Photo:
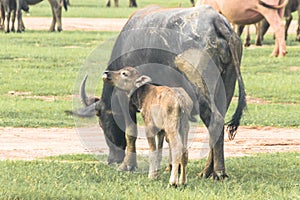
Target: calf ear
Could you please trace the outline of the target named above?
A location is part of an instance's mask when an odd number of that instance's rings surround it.
[[[135,86],[138,88],[142,86],[147,83],[151,82],[152,80],[150,77],[143,75],[142,76],[138,78],[135,82]]]

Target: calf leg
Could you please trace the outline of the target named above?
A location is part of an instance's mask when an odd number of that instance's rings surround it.
[[[149,164],[150,162],[149,168],[149,172],[148,177],[151,179],[155,179],[158,177],[160,168],[160,164],[162,159],[162,149],[163,145],[164,133],[165,132],[161,131],[158,133],[157,134],[153,132],[151,128],[147,128],[147,130],[146,130],[148,142],[150,149]],[[156,141],[155,136],[155,134],[157,139]]]
[[[187,174],[186,170],[187,171],[188,155],[188,151],[185,147],[184,150],[184,151],[182,155],[180,165],[181,165],[180,170],[179,184],[182,185],[188,184],[187,183]]]
[[[172,166],[171,173],[169,181],[169,185],[173,186],[177,186],[179,183],[178,178],[178,174],[179,166],[181,163],[183,155],[184,151],[183,153],[184,148],[182,143],[179,138],[179,133],[172,133],[168,132],[169,146],[171,150],[171,154]],[[184,176],[183,180],[183,182],[185,178]]]
[[[122,112],[125,120],[125,124],[126,128],[125,132],[126,144],[126,146],[127,144],[125,157],[122,163],[119,168],[119,170],[124,171],[132,171],[136,169],[137,168],[136,153],[136,143],[137,133],[136,114],[136,110],[132,107],[128,107],[129,103],[129,101],[125,93],[120,92],[120,94],[116,96],[119,98],[119,102],[121,105]]]
[[[133,171],[135,170],[137,166],[136,157],[136,144],[135,146],[137,135],[137,129],[136,124],[132,123],[130,125],[126,125],[126,131],[125,135],[127,147],[126,148],[126,154],[124,160],[120,166],[119,169],[121,171]]]

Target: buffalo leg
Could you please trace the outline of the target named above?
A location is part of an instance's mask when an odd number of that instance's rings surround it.
[[[114,0],[115,7],[119,7],[119,1],[118,0]]]
[[[11,31],[14,32],[15,32],[15,25],[16,13],[14,9],[11,13]]]
[[[290,13],[289,16],[286,16],[285,31],[285,40],[287,40],[288,34],[288,29],[293,18],[290,12],[288,13]]]
[[[106,7],[110,7],[111,5],[110,0],[107,0],[106,5]]]
[[[250,43],[251,39],[250,32],[250,25],[247,25],[246,36],[244,45],[245,47],[249,47],[251,44]]]
[[[269,24],[266,19],[264,19],[259,22],[258,23],[258,33],[256,39],[256,43],[255,41],[256,46],[262,46],[262,42],[264,38],[264,36],[266,33],[270,25]]]
[[[136,0],[129,0],[129,7],[137,7],[137,5]]]
[[[62,15],[62,6],[56,1],[49,1],[50,5],[51,5],[52,13],[52,22],[50,27],[50,31],[53,32],[55,31],[55,28],[57,22],[57,29],[59,32],[62,31],[61,15]]]
[[[209,131],[209,141],[210,149],[207,161],[205,166],[201,173],[200,172],[199,176],[206,178],[213,176],[214,179],[222,180],[223,179],[227,177],[228,177],[225,172],[224,149],[224,122],[221,117],[216,114],[207,108],[206,110],[201,109],[206,107],[204,106],[200,108],[201,112],[200,115],[201,118],[205,124]]]
[[[300,5],[298,5],[298,26],[296,36],[296,41],[299,41],[300,43]]]
[[[10,32],[10,18],[11,12],[9,8],[7,8],[7,10],[5,12],[5,17],[6,25],[5,32],[8,33]]]

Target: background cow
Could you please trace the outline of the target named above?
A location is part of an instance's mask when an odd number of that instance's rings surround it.
[[[15,21],[16,16],[18,24],[17,27],[17,32],[20,32],[25,30],[25,27],[22,19],[21,10],[23,10],[26,12],[30,11],[29,10],[29,8],[26,2],[22,1],[14,0],[0,0],[0,10],[1,14],[0,19],[1,17],[0,27],[4,27],[5,25],[5,32],[7,33],[11,32],[9,31],[15,32],[15,27],[14,25]],[[10,24],[10,20],[11,18],[11,22]],[[20,12],[17,11],[20,10]],[[11,23],[11,27],[10,25]]]
[[[219,12],[223,14],[229,21],[235,24],[242,25],[252,24],[258,22],[264,18],[268,21],[270,25],[274,30],[276,37],[275,43],[275,47],[272,53],[273,56],[277,56],[281,57],[285,56],[286,52],[286,46],[284,38],[284,25],[281,19],[283,15],[284,8],[287,4],[289,0],[254,0],[244,1],[241,4],[239,0],[198,0],[195,6],[199,5],[206,4],[210,5]]]
[[[288,30],[291,22],[293,18],[292,16],[292,12],[298,11],[298,25],[296,33],[296,41],[300,41],[300,0],[289,0],[288,4],[286,6],[284,11],[285,23],[285,40],[287,40],[288,34]],[[262,19],[261,21],[255,24],[256,30],[256,36],[255,43],[258,47],[262,45],[263,38],[267,31],[270,25],[269,24],[266,19]],[[246,35],[245,42],[244,46],[250,46],[250,39],[251,41],[250,35],[249,26],[248,24]],[[244,27],[244,25],[239,25],[238,28],[238,35],[241,35],[243,31]]]

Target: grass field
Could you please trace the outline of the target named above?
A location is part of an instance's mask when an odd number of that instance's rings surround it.
[[[63,11],[63,17],[70,17],[93,18],[126,18],[130,16],[133,12],[140,8],[153,4],[160,5],[166,7],[178,7],[179,3],[183,7],[190,7],[191,5],[189,0],[171,0],[167,1],[155,0],[145,0],[137,1],[139,8],[128,8],[128,2],[130,1],[124,0],[120,0],[119,3],[120,4],[118,8],[110,7],[112,8],[106,8],[106,0],[87,0],[83,1],[77,0],[71,0],[71,5],[67,11]],[[48,17],[52,17],[51,9],[48,1],[44,1],[34,6],[30,6],[30,16]],[[113,4],[113,0],[111,1]]]
[[[196,177],[204,165],[204,160],[189,162],[188,167],[188,184],[185,188],[181,187],[177,188],[167,188],[169,173],[162,173],[158,180],[151,181],[147,177],[147,173],[130,173],[118,172],[115,166],[111,167],[98,161],[95,157],[86,155],[68,156],[57,157],[36,161],[0,161],[0,168],[1,185],[0,190],[0,199],[171,199],[220,199],[224,200],[239,199],[255,199],[260,200],[271,199],[269,200],[290,199],[292,200],[300,198],[300,153],[279,153],[275,154],[261,154],[248,157],[231,158],[227,159],[227,172],[231,175],[228,180],[219,182],[209,179],[207,180]]]
[[[183,7],[191,7],[190,0],[170,0],[166,1],[158,0],[137,0],[138,8],[128,8],[128,0],[119,0],[119,4],[120,4],[118,8],[110,7],[112,8],[106,8],[106,0],[87,0],[83,1],[77,0],[70,0],[71,4],[68,9],[68,11],[63,11],[63,17],[69,17],[92,18],[126,18],[130,16],[133,12],[140,8],[142,8],[148,5],[157,4],[155,5],[160,5],[164,7],[177,7],[180,5]],[[33,6],[30,6],[30,16],[37,17],[51,17],[52,15],[50,6],[47,0]],[[293,14],[294,19],[297,19],[297,14],[295,11]],[[110,1],[113,3],[113,0]]]
[[[124,173],[116,171],[116,166],[109,166],[105,164],[106,157],[99,158],[89,155],[62,156],[32,161],[0,161],[0,199],[263,199],[300,199],[300,153],[278,153],[274,154],[261,154],[248,157],[230,158],[226,159],[227,172],[230,176],[229,180],[220,182],[200,179],[196,176],[204,166],[205,160],[188,162],[188,186],[184,188],[167,188],[168,174],[163,172],[157,181],[149,181],[146,173]],[[86,70],[97,65],[94,76],[102,72],[108,59],[112,42],[117,33],[66,31],[54,34],[43,31],[27,31],[21,34],[0,34],[0,127],[75,127],[73,118],[65,115],[63,110],[71,110],[73,105],[72,100],[72,95],[78,88],[78,82],[76,78]],[[266,45],[261,48],[248,48],[243,50],[242,71],[249,99],[248,108],[243,117],[242,125],[258,126],[300,127],[300,95],[299,91],[300,79],[300,45],[291,39],[287,43],[288,55],[282,59],[269,57],[274,45],[273,37],[269,34],[265,40]],[[62,14],[66,17],[128,17],[135,9],[127,8],[127,1],[121,1],[121,8],[115,9],[108,9],[104,7],[104,1],[89,0],[85,1],[71,0],[72,6],[69,11]],[[31,16],[50,16],[51,12],[47,0],[31,8]],[[100,95],[101,91],[101,81],[94,90],[88,92]],[[230,109],[228,117],[232,114],[236,104],[234,100]],[[179,1],[168,1],[169,6],[176,6]],[[137,1],[142,6],[148,5],[149,1]],[[184,6],[189,6],[189,1],[185,1]],[[160,1],[150,1],[158,4]],[[288,38],[295,38],[293,34]]]
[[[96,66],[95,77],[104,70],[108,60],[111,46],[117,33],[66,31],[59,34],[54,34],[43,31],[29,31],[22,34],[3,34],[0,38],[1,47],[0,52],[0,115],[0,126],[27,127],[74,127],[73,118],[65,115],[63,110],[72,109],[72,96],[74,89],[78,90],[79,81],[75,82],[77,75],[84,72],[87,68]],[[247,110],[243,118],[242,125],[263,126],[300,127],[300,95],[299,91],[300,79],[300,56],[299,58],[300,45],[292,40],[288,41],[288,55],[282,59],[269,57],[274,44],[271,36],[267,36],[266,45],[261,48],[250,48],[244,49],[242,64],[242,73],[245,82],[247,94],[250,98]],[[229,118],[237,103],[233,102],[228,115]],[[100,95],[101,91],[100,80],[95,93]],[[294,39],[294,34],[289,36]],[[90,64],[90,60],[95,65]]]

